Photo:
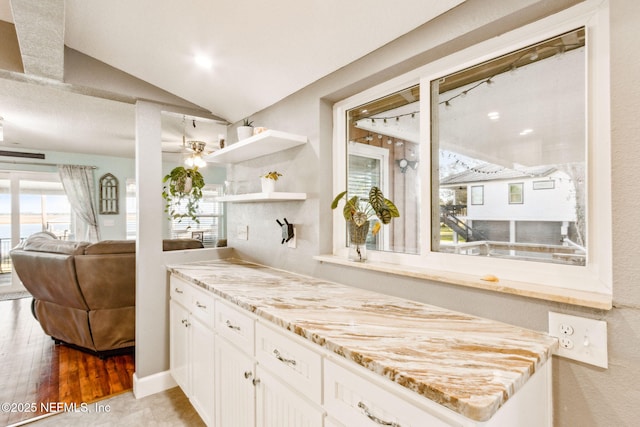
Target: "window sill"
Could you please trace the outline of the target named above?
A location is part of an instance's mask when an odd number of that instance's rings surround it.
[[[610,310],[612,306],[612,295],[577,290],[536,285],[530,283],[510,280],[490,281],[484,280],[479,276],[461,273],[456,273],[388,263],[378,261],[361,263],[350,261],[345,258],[332,255],[320,255],[313,258],[318,261],[345,266],[415,278],[435,281],[462,286],[505,293],[549,301],[604,310]]]

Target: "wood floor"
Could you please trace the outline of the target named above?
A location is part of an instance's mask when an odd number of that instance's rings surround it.
[[[104,360],[92,355],[61,345],[55,345],[52,339],[45,335],[37,321],[32,317],[30,309],[31,297],[16,300],[0,301],[0,403],[2,407],[0,411],[0,426],[11,425],[52,411],[46,410],[65,404],[76,403],[79,408],[82,403],[90,403],[132,389],[134,366],[133,355],[114,356]]]

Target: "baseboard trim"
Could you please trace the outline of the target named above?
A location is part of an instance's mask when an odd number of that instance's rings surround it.
[[[133,390],[134,396],[138,399],[175,387],[177,384],[168,370],[140,378],[139,378],[135,372],[133,376]]]

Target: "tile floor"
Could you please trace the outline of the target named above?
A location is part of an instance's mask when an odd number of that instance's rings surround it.
[[[47,416],[41,419],[17,425],[27,425],[31,427],[59,426],[72,427],[81,426],[104,427],[115,426],[119,427],[162,426],[172,427],[184,426],[195,427],[204,426],[204,424],[189,402],[187,398],[178,386],[169,390],[139,399],[135,398],[132,392],[127,392],[86,406],[87,412],[63,412]]]

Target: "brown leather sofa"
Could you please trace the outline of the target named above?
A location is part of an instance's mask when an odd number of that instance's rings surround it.
[[[57,341],[103,356],[131,351],[135,344],[135,240],[111,240],[94,243],[59,240],[47,233],[35,233],[10,252],[15,271],[25,287],[34,297],[33,312],[44,331]],[[163,241],[163,250],[202,248],[202,243],[192,239],[173,239]]]

